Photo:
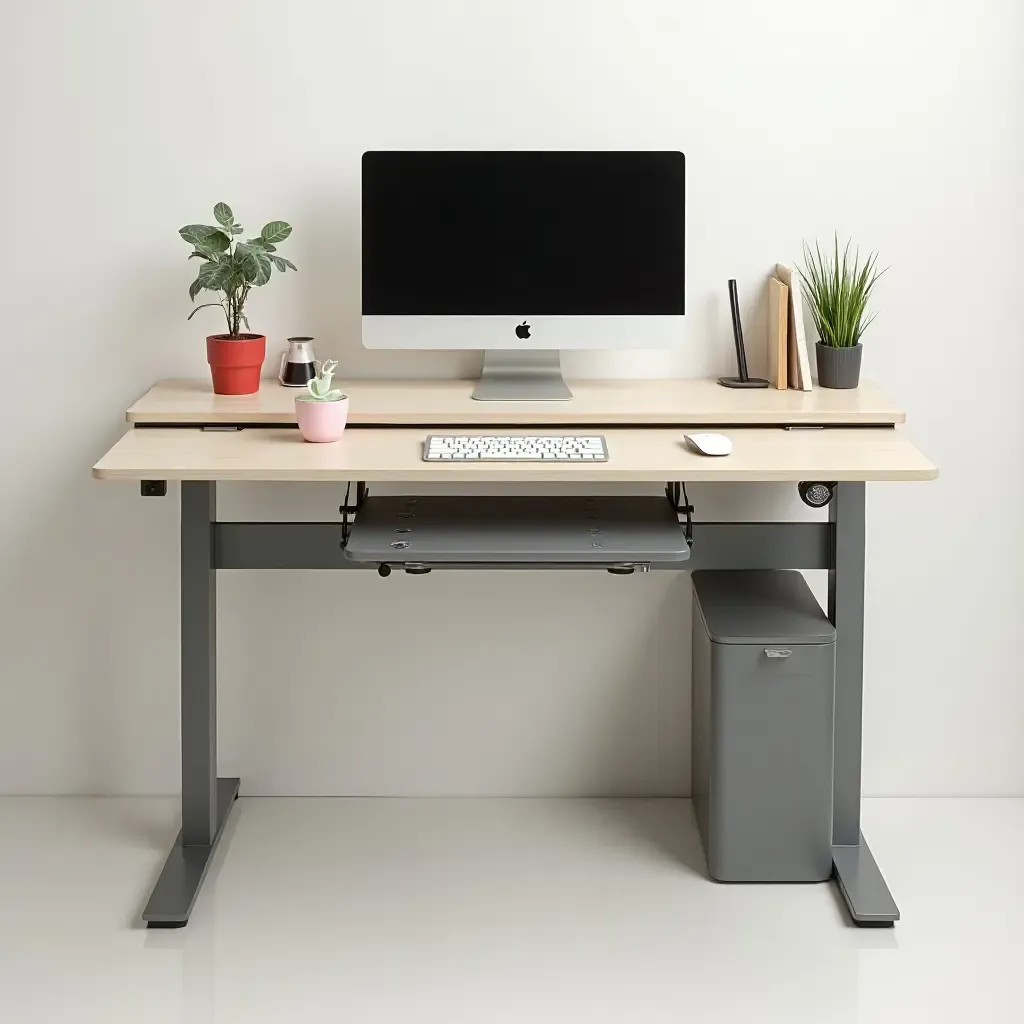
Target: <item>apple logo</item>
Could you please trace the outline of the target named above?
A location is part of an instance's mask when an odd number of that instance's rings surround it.
[[[530,338],[530,325],[524,320],[521,324],[516,327],[515,332],[517,339],[526,339]]]

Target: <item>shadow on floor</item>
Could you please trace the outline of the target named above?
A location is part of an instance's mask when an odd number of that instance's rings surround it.
[[[602,814],[623,836],[634,844],[640,843],[665,860],[684,867],[694,874],[707,878],[705,857],[690,799],[673,798],[651,798],[603,801],[600,805]]]

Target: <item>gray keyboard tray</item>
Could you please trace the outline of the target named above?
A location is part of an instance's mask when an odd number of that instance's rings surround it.
[[[514,563],[602,564],[686,561],[690,552],[677,515],[665,497],[488,496],[484,497],[435,496],[407,497],[366,497],[351,528],[345,553],[348,560],[396,564],[410,562],[438,565],[464,563]]]

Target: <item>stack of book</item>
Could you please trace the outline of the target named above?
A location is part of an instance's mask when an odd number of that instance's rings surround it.
[[[768,370],[768,377],[776,388],[782,390],[789,388],[807,391],[812,389],[812,382],[804,322],[802,298],[798,274],[793,267],[779,263],[769,281]]]

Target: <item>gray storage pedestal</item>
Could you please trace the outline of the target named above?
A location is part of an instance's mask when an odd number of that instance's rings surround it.
[[[815,600],[801,574],[795,571],[754,570],[750,571],[696,571],[691,575],[694,589],[692,699],[693,732],[692,759],[693,800],[710,876],[718,881],[779,882],[821,881],[830,877],[832,868],[832,805],[835,630]]]

